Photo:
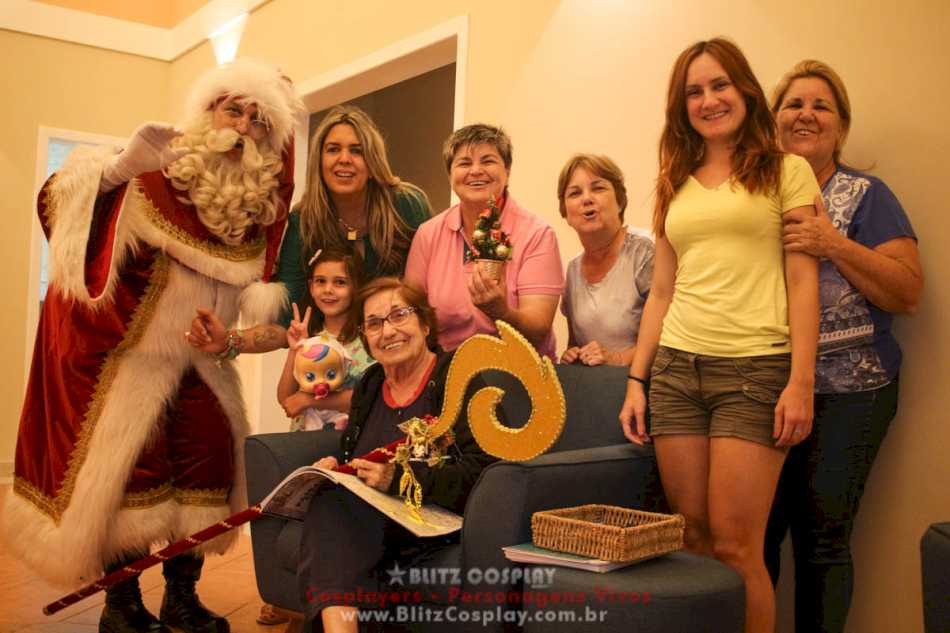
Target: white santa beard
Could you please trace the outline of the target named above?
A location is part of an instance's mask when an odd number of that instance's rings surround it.
[[[203,225],[226,244],[236,245],[241,243],[247,230],[255,224],[269,225],[276,220],[279,182],[278,177],[282,165],[279,156],[266,145],[259,149],[253,140],[245,136],[233,139],[244,141],[240,161],[228,156],[236,143],[222,143],[217,130],[209,130],[199,137],[206,143],[194,146],[194,151],[168,167],[165,172],[172,180],[174,186],[188,195],[178,197],[181,201],[194,206]],[[214,146],[216,150],[209,150],[208,145]]]

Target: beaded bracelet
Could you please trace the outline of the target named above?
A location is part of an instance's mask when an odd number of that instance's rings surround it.
[[[216,364],[220,367],[223,360],[233,360],[242,352],[244,344],[244,339],[239,330],[232,330],[228,332],[226,343],[226,348],[220,352],[212,354],[216,360]]]

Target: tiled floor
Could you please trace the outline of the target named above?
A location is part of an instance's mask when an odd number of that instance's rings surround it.
[[[7,552],[0,543],[0,633],[96,633],[104,596],[99,593],[51,616],[42,615],[42,607],[67,593],[48,585]],[[203,603],[213,611],[228,618],[233,633],[281,633],[285,626],[262,626],[255,622],[261,603],[257,593],[249,536],[242,535],[237,546],[227,555],[208,557],[198,588],[198,593]],[[164,585],[160,565],[143,572],[141,579],[141,585],[146,606],[157,616],[162,598]],[[0,499],[9,492],[10,485],[1,485]]]

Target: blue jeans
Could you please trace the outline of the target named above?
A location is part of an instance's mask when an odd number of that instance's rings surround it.
[[[871,467],[897,409],[898,381],[896,377],[891,383],[874,391],[837,394],[816,394],[814,430],[807,440],[790,450],[779,481],[766,533],[765,560],[774,584],[779,579],[780,547],[787,531],[791,530],[795,567],[795,621],[797,633],[843,632],[851,600],[853,584],[853,567],[850,542],[854,521]]]

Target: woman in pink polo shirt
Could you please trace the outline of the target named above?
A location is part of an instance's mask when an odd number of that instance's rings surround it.
[[[472,335],[479,333],[497,334],[494,320],[502,320],[513,325],[543,354],[555,360],[555,340],[552,325],[564,281],[563,268],[554,231],[546,222],[518,205],[507,189],[512,159],[511,140],[501,128],[483,124],[473,124],[457,130],[447,140],[443,148],[443,157],[452,187],[461,202],[420,225],[414,238],[407,261],[405,280],[425,291],[439,318],[438,340],[442,348],[450,352]],[[500,229],[509,235],[512,246],[512,256],[501,279],[496,281],[475,263],[472,236],[479,214],[487,208],[489,196],[494,196],[501,208]]]

